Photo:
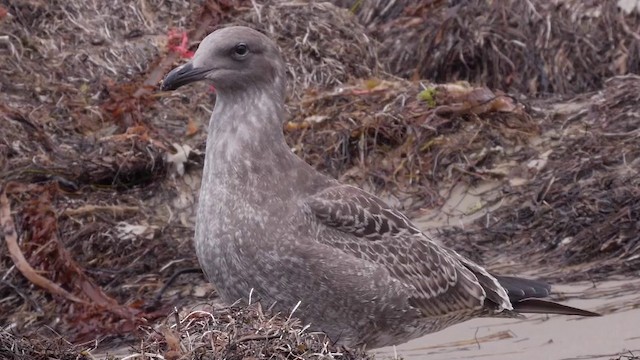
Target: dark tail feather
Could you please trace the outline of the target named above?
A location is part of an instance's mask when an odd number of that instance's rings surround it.
[[[522,313],[534,313],[557,314],[585,316],[601,316],[600,314],[540,299],[549,296],[551,289],[550,285],[539,281],[507,276],[494,276],[498,281],[506,290],[515,312]]]
[[[517,302],[512,303],[514,311],[521,313],[534,313],[551,314],[572,315],[593,317],[602,315],[597,313],[572,307],[549,301],[533,298],[528,299],[523,299]]]
[[[497,276],[493,275],[498,281],[507,291],[509,299],[512,303],[525,299],[532,298],[542,298],[550,296],[551,287],[547,284],[539,281],[507,276]]]

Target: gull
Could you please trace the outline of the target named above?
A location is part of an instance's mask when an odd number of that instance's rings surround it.
[[[285,63],[276,44],[264,34],[246,27],[235,26],[218,29],[204,38],[190,61],[172,70],[163,81],[162,90],[173,90],[195,81],[208,80],[215,86],[216,99],[208,130],[205,161],[196,220],[195,249],[201,267],[223,301],[229,303],[252,297],[282,313],[296,309],[295,315],[312,328],[323,332],[334,342],[343,346],[375,348],[398,344],[476,317],[519,317],[521,313],[549,313],[590,316],[599,314],[540,299],[550,294],[550,286],[538,281],[492,274],[481,266],[432,240],[404,215],[374,195],[320,173],[293,153],[286,143],[282,130],[285,117]]]

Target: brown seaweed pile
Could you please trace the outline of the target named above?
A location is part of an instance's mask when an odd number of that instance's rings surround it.
[[[206,122],[215,97],[204,84],[169,94],[157,93],[157,86],[164,73],[193,51],[196,40],[239,15],[251,21],[256,13],[251,3],[220,1],[191,2],[148,1],[119,6],[78,1],[62,2],[0,2],[0,119],[0,178],[2,243],[0,254],[0,324],[16,332],[16,347],[24,336],[60,337],[73,344],[107,336],[128,339],[147,336],[135,329],[166,316],[172,307],[200,301],[210,293],[200,276],[187,277],[170,291],[158,308],[152,307],[155,294],[175,269],[197,267],[192,245],[194,214],[201,172]],[[348,81],[351,76],[368,76],[375,71],[375,52],[365,46],[367,39],[360,27],[347,27],[352,15],[329,4],[307,7],[274,4],[258,16],[256,21],[296,21],[322,11],[326,23],[316,22],[313,28],[281,26],[283,45],[297,50],[298,62],[292,62],[291,75],[293,80],[323,88]],[[23,352],[26,358],[39,358],[37,352],[48,346],[46,342],[33,342],[34,353]],[[339,45],[355,41],[363,46],[359,53]],[[301,334],[301,342],[310,348],[314,338]],[[368,57],[374,62],[354,67],[353,62]],[[327,37],[336,40],[332,49],[325,41]]]
[[[493,175],[484,173],[483,169],[492,166],[504,157],[503,149],[519,146],[538,133],[537,125],[516,100],[503,94],[496,94],[485,88],[473,88],[466,84],[436,85],[403,81],[385,81],[371,79],[338,88],[331,92],[313,93],[302,99],[293,113],[293,120],[286,125],[289,142],[297,154],[320,170],[396,200],[396,205],[409,212],[424,207],[432,208],[444,201],[438,187],[444,181],[472,183]]]
[[[203,309],[195,309],[182,315],[175,314],[153,328],[144,328],[148,333],[147,343],[140,353],[158,353],[169,359],[189,358],[206,359],[238,359],[257,358],[280,359],[372,359],[361,350],[341,349],[333,346],[323,333],[310,332],[293,316],[276,316],[265,314],[259,304],[254,304],[247,307],[234,306],[213,308],[209,306]]]
[[[258,303],[244,307],[234,306],[213,308],[209,306],[201,307],[181,314],[175,313],[153,326],[140,326],[140,332],[144,334],[145,341],[129,347],[110,350],[99,350],[96,342],[88,342],[74,345],[61,338],[55,340],[44,336],[32,336],[28,339],[0,329],[0,357],[7,360],[38,359],[52,359],[70,360],[104,358],[115,359],[120,357],[126,352],[127,356],[143,358],[161,358],[170,360],[187,359],[238,359],[257,358],[280,359],[373,359],[361,350],[351,350],[332,346],[324,334],[310,332],[294,317],[273,316],[264,313]]]
[[[211,289],[199,275],[188,276],[170,288],[159,307],[152,299],[175,270],[198,266],[191,244],[207,123],[216,96],[205,83],[170,93],[157,92],[158,82],[171,67],[188,58],[200,39],[215,28],[232,23],[250,24],[276,38],[288,61],[292,93],[287,104],[291,116],[284,129],[291,148],[317,169],[380,194],[412,215],[439,208],[455,184],[502,183],[505,206],[492,213],[492,219],[465,229],[447,229],[446,242],[479,260],[498,258],[507,252],[532,259],[541,272],[566,279],[638,272],[638,118],[634,111],[640,84],[635,76],[605,80],[610,75],[636,69],[636,37],[621,38],[627,29],[634,33],[635,15],[617,16],[612,4],[562,2],[554,9],[544,1],[517,1],[508,8],[501,2],[470,1],[451,7],[444,1],[341,2],[348,10],[322,2],[204,0],[199,2],[150,0],[138,2],[0,1],[0,226],[0,298],[1,350],[27,359],[82,358],[84,351],[97,352],[93,340],[124,339],[146,344],[128,352],[162,354],[165,358],[214,357],[239,358],[257,353],[278,358],[338,357],[359,358],[365,355],[335,350],[294,322],[263,314],[258,307],[213,309],[202,312],[172,312],[210,299]],[[601,87],[602,92],[585,94],[570,100],[554,98],[535,103],[491,88],[507,88],[531,94],[568,93]],[[547,162],[534,170],[525,166],[550,151]],[[381,70],[387,68],[408,78],[427,77],[420,81],[395,78]],[[482,85],[433,81],[463,78]]]
[[[602,91],[575,98],[567,102],[540,102],[550,116],[543,120],[544,132],[537,151],[529,160],[539,158],[539,154],[550,150],[547,162],[530,180],[519,186],[504,186],[505,199],[514,200],[492,212],[490,222],[483,218],[473,226],[464,230],[457,228],[446,230],[443,237],[450,244],[481,259],[502,258],[507,251],[523,259],[527,268],[534,267],[549,276],[566,280],[603,279],[613,274],[635,273],[640,270],[640,196],[640,116],[636,110],[640,99],[640,77],[631,75],[607,80]]]
[[[92,359],[88,354],[83,354],[81,350],[76,350],[74,346],[66,342],[62,339],[58,339],[50,337],[34,337],[28,338],[17,336],[4,330],[0,330],[0,358],[8,360],[22,360],[26,359],[43,360],[53,359],[64,360],[79,360]]]
[[[387,1],[333,0],[336,4],[352,9],[374,38],[381,42],[379,57],[392,73],[409,79],[426,78],[436,82],[448,82],[462,80],[484,84],[492,88],[538,96],[549,94],[575,94],[599,89],[608,77],[638,72],[640,68],[640,18],[637,13],[625,14],[620,8],[617,1],[590,1],[574,0],[558,1],[502,0],[496,1],[476,0],[454,1],[411,1],[399,0]]]
[[[328,2],[268,1],[261,5],[256,5],[255,11],[247,11],[235,19],[234,23],[252,27],[264,32],[277,42],[282,49],[287,49],[283,53],[285,60],[289,66],[289,95],[299,99],[307,88],[328,89],[345,83],[353,79],[364,79],[381,74],[381,66],[377,58],[377,43],[367,35],[363,27],[349,11],[337,7]]]

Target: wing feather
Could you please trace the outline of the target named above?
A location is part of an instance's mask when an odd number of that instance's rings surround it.
[[[413,289],[412,294],[408,300],[411,305],[419,309],[426,316],[443,316],[458,312],[478,310],[485,305],[485,297],[494,302],[498,310],[511,308],[506,292],[492,276],[481,267],[463,258],[452,250],[441,247],[426,236],[403,214],[389,206],[380,199],[352,186],[342,185],[326,189],[307,199],[306,202],[315,217],[327,228],[322,231],[328,232],[319,236],[320,241],[327,242],[353,255],[379,264],[385,267],[392,276]]]

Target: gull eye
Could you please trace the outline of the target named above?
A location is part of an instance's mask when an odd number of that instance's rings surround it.
[[[246,56],[249,52],[248,46],[244,43],[240,43],[236,45],[234,49],[234,55],[238,57],[242,57]]]

